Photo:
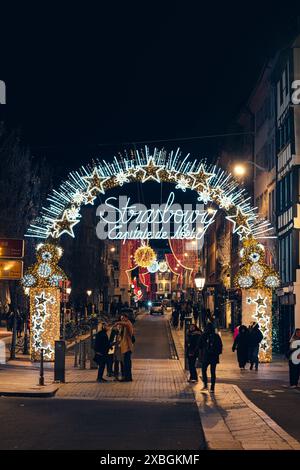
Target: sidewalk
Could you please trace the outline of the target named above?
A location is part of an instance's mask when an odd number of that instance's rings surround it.
[[[216,450],[300,450],[300,443],[288,434],[265,413],[251,402],[245,395],[238,386],[223,382],[225,378],[229,379],[234,382],[241,380],[241,373],[236,365],[235,355],[231,353],[232,339],[230,333],[223,332],[222,337],[224,348],[222,360],[217,369],[218,380],[215,393],[213,396],[208,392],[201,391],[202,381],[192,387],[198,408],[208,449]],[[282,361],[278,361],[271,364],[261,365],[260,377],[273,379],[279,373],[287,375],[287,365]],[[184,367],[184,339],[182,331],[172,329],[172,333],[182,367]]]

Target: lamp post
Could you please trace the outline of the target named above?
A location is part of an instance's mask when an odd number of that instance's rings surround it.
[[[205,326],[203,324],[203,322],[202,308],[204,308],[204,303],[203,290],[205,283],[205,278],[202,274],[201,271],[198,271],[195,276],[194,280],[196,288],[198,291],[198,300],[200,304],[199,321],[200,323],[201,321],[201,326]],[[200,303],[200,298],[203,301],[201,302]],[[200,293],[202,294],[200,297]]]

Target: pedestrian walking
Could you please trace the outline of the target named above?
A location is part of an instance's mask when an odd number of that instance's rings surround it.
[[[180,306],[180,329],[183,329],[185,317],[186,315],[186,307],[184,303],[183,302]]]
[[[300,328],[297,328],[292,336],[290,340],[289,347],[288,355],[289,361],[289,373],[290,387],[295,388],[299,387],[300,369]]]
[[[202,352],[202,370],[203,390],[207,390],[208,386],[208,381],[207,372],[208,366],[210,366],[211,378],[211,392],[214,393],[216,380],[216,368],[219,361],[219,357],[222,352],[223,346],[222,341],[219,335],[215,331],[215,329],[212,323],[208,323],[205,329],[204,333],[201,337],[200,348]]]
[[[249,334],[248,329],[245,325],[241,325],[239,328],[239,332],[233,343],[232,350],[233,352],[237,351],[237,358],[240,369],[243,370],[245,369],[245,366],[248,361],[249,343]]]
[[[257,323],[253,323],[249,332],[249,348],[248,355],[250,363],[250,370],[254,370],[253,369],[254,364],[256,372],[258,370],[259,358],[259,345],[263,338],[263,334],[259,328],[259,324]]]
[[[180,313],[178,305],[176,304],[172,313],[172,325],[174,329],[177,329],[179,324],[179,317]]]
[[[200,314],[198,305],[195,303],[193,306],[193,316],[194,322],[197,326],[198,323]]]
[[[103,374],[107,363],[107,359],[109,346],[109,339],[107,333],[107,326],[104,324],[102,324],[102,329],[96,334],[95,341],[95,355],[94,360],[98,365],[98,369],[97,382],[101,383],[103,382],[107,382],[107,380],[103,378]]]
[[[132,381],[132,362],[131,357],[133,350],[133,343],[135,342],[133,326],[128,317],[126,313],[121,315],[121,320],[114,325],[122,327],[122,335],[120,343],[121,352],[123,356],[124,376],[121,381],[128,382]]]
[[[187,336],[187,351],[186,351],[188,362],[189,367],[190,377],[188,381],[193,383],[198,382],[198,377],[196,367],[196,361],[199,354],[200,349],[201,333],[200,329],[194,324],[191,324]]]

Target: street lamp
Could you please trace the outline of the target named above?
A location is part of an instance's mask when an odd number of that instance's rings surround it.
[[[91,296],[92,292],[92,290],[87,290],[86,292],[89,298]]]
[[[71,287],[67,287],[66,289],[66,293],[69,295],[70,295],[72,290]]]
[[[250,160],[246,160],[248,161],[243,161],[245,162],[235,164],[233,168],[234,174],[239,177],[245,176],[246,172],[246,165],[248,164],[252,165],[259,170],[264,172],[268,172],[268,169],[264,167],[263,167],[255,162]]]
[[[205,277],[203,277],[202,273],[199,271],[195,276],[194,281],[197,289],[202,290],[204,288],[205,282]]]

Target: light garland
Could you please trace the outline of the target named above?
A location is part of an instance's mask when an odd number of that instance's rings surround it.
[[[61,184],[59,190],[54,190],[48,198],[49,205],[43,209],[39,218],[31,224],[26,236],[45,239],[50,238],[58,238],[64,234],[74,237],[74,228],[80,221],[80,209],[82,205],[93,204],[99,194],[105,194],[108,190],[129,183],[138,182],[143,183],[151,181],[159,183],[165,182],[175,184],[177,189],[184,191],[191,189],[198,193],[198,199],[205,204],[212,202],[227,212],[227,219],[233,223],[233,232],[238,234],[241,240],[248,239],[251,235],[255,238],[272,238],[270,223],[259,218],[256,208],[252,208],[244,190],[239,188],[239,183],[223,171],[212,165],[208,165],[202,161],[189,161],[188,156],[182,158],[179,149],[175,152],[168,153],[164,150],[154,149],[152,156],[147,145],[143,151],[134,151],[134,158],[117,158],[111,163],[97,161],[93,166],[81,167],[79,171],[71,172],[67,180]]]
[[[246,302],[249,306],[254,305],[255,309],[251,316],[252,320],[258,324],[263,336],[259,349],[259,358],[261,362],[270,362],[272,357],[272,342],[271,327],[272,329],[271,320],[271,309],[272,297],[270,293],[263,294],[263,291],[253,291],[253,293],[256,292],[256,296],[252,295],[246,298]]]
[[[54,355],[55,341],[60,339],[60,293],[59,286],[60,282],[66,279],[66,275],[57,264],[63,253],[61,248],[55,245],[48,243],[44,244],[40,243],[36,248],[37,261],[33,266],[29,267],[22,280],[23,288],[29,289],[30,301],[30,322],[31,326],[30,333],[30,349],[31,359],[35,361],[40,359],[41,350],[43,349],[45,361],[54,361]]]

